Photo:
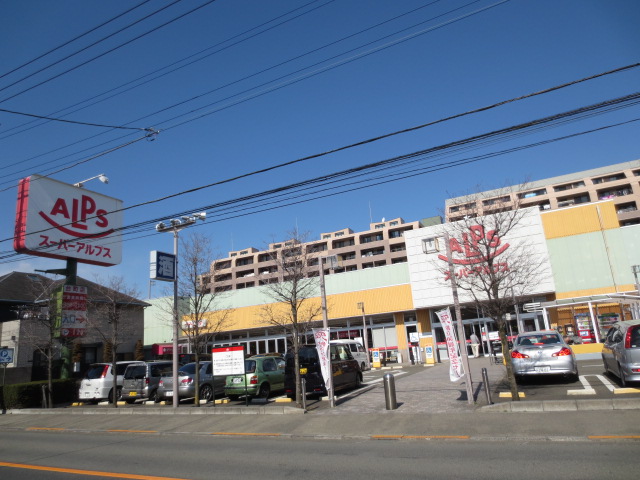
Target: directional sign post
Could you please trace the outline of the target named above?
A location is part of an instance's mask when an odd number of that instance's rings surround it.
[[[14,348],[0,348],[0,363],[3,368],[2,385],[3,387],[5,383],[5,379],[7,364],[14,362]]]

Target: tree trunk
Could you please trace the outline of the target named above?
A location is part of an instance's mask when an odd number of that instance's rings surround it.
[[[302,385],[300,372],[299,351],[299,338],[298,331],[294,329],[293,334],[293,343],[294,361],[295,383],[295,388],[296,408],[303,408],[302,395]]]
[[[118,407],[118,400],[119,394],[118,396],[117,377],[117,360],[116,362],[117,354],[117,347],[116,342],[113,342],[112,355],[111,361],[112,375],[113,378],[112,385],[113,409]]]
[[[200,407],[200,391],[199,393],[200,387],[200,370],[199,355],[197,346],[196,344],[195,355],[195,370],[194,401],[196,407]],[[215,391],[214,394],[215,396]]]

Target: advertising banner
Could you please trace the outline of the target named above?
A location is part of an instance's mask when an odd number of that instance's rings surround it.
[[[445,335],[449,359],[450,359],[450,380],[453,382],[458,381],[464,376],[463,368],[459,353],[458,345],[449,308],[447,308],[436,312],[442,326]]]
[[[329,329],[313,329],[316,347],[318,354],[322,374],[325,385],[328,391],[329,380],[331,373],[331,363],[329,355]]]
[[[19,181],[14,241],[14,250],[20,253],[59,259],[73,258],[79,262],[103,266],[111,266],[121,263],[121,255],[122,201],[46,177],[33,175]]]
[[[87,305],[87,287],[72,285],[65,285],[62,287],[61,308],[60,336],[65,338],[80,337],[86,335]]]

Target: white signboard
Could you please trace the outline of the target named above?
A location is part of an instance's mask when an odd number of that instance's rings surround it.
[[[329,356],[329,329],[313,329],[314,336],[324,383],[328,392],[330,383],[329,381],[331,373],[331,362]]]
[[[122,201],[46,177],[33,175],[23,179],[19,183],[14,240],[14,249],[20,253],[59,259],[75,258],[78,262],[104,266],[118,265],[121,261]]]
[[[212,349],[212,365],[214,375],[232,375],[245,374],[244,355],[244,346],[231,346],[229,347],[218,347]]]
[[[453,304],[451,285],[448,270],[448,261],[443,234],[447,231],[449,235],[455,276],[460,279],[473,275],[482,275],[487,264],[476,245],[482,240],[490,242],[494,268],[509,271],[511,263],[522,256],[533,256],[541,265],[530,284],[526,295],[536,295],[554,292],[555,288],[546,241],[538,208],[521,209],[523,216],[515,227],[505,237],[500,237],[490,230],[491,221],[490,216],[479,218],[477,224],[467,220],[423,228],[404,232],[407,249],[410,278],[414,308],[434,308]],[[441,239],[436,244],[438,248],[430,250],[423,247],[424,239]],[[469,292],[458,289],[461,303],[472,302],[473,298]]]
[[[449,308],[436,312],[442,326],[445,335],[448,353],[450,361],[450,381],[459,381],[464,374],[462,363],[459,354],[458,344],[454,330]]]

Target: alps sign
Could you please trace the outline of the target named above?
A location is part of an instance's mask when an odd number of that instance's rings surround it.
[[[17,252],[39,256],[61,259],[73,258],[80,262],[104,266],[115,265],[121,263],[121,253],[122,201],[36,174],[19,181],[14,243],[14,248]]]

